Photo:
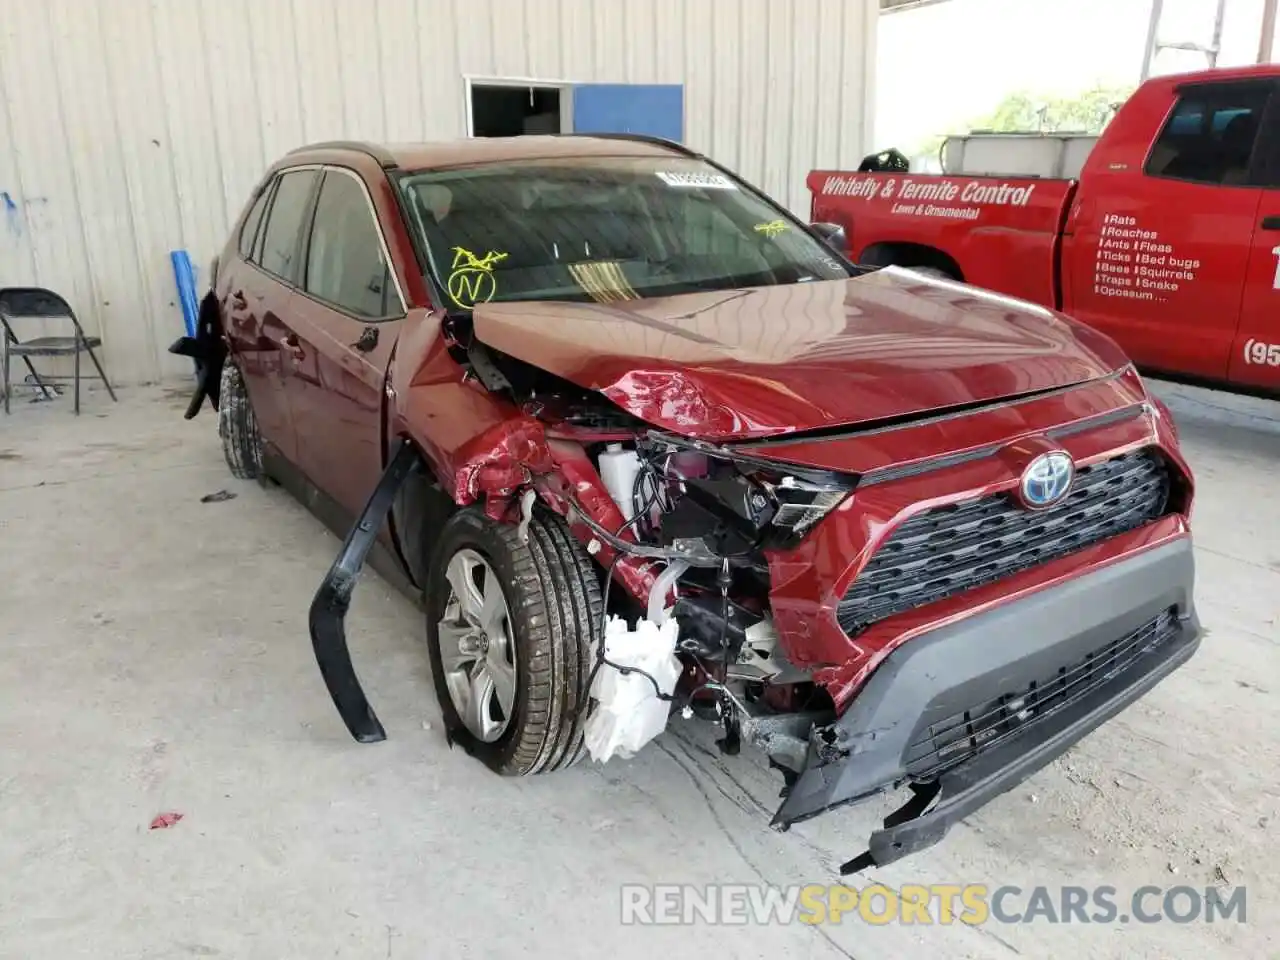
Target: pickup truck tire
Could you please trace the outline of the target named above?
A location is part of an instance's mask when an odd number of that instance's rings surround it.
[[[218,429],[226,462],[233,476],[239,479],[256,479],[262,474],[262,444],[259,430],[241,372],[233,360],[227,356],[221,371],[218,408]]]
[[[521,776],[564,769],[581,759],[589,677],[603,627],[600,581],[590,558],[559,517],[538,510],[528,527],[528,542],[522,542],[517,525],[490,521],[481,509],[473,507],[454,513],[435,537],[425,591],[428,654],[448,737],[501,775]],[[504,704],[497,680],[514,672],[514,693]],[[497,610],[502,603],[500,629],[483,627],[485,609]],[[464,610],[455,585],[463,576],[472,615]],[[477,633],[485,633],[484,644],[477,644]]]

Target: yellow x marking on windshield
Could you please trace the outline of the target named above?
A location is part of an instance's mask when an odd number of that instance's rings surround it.
[[[510,256],[507,252],[488,251],[483,258],[478,257],[471,251],[460,246],[453,247],[455,254],[451,269],[455,270],[464,269],[490,272],[496,264]]]

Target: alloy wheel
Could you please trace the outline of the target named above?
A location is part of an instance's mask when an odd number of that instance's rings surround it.
[[[492,742],[500,738],[510,725],[514,711],[517,677],[516,653],[509,610],[500,580],[487,560],[474,549],[460,549],[452,556],[446,569],[450,592],[443,617],[438,624],[439,647],[446,684],[455,710],[470,733],[482,742]]]

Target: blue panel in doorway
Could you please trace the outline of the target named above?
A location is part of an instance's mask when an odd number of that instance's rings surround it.
[[[655,136],[675,141],[683,141],[683,85],[587,84],[573,87],[572,116],[574,133],[626,133]]]

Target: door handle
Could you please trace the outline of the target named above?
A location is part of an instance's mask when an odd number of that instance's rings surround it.
[[[305,352],[296,333],[289,332],[280,339],[281,347],[295,359],[301,359],[305,356]]]
[[[1280,230],[1280,215],[1271,215],[1263,218],[1261,222],[1261,228],[1265,230]]]

